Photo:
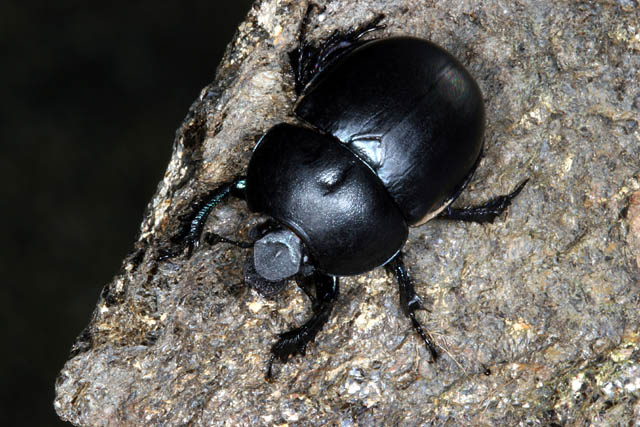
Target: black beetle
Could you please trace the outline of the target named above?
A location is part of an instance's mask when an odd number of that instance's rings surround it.
[[[252,232],[254,242],[239,242],[206,232],[204,239],[209,245],[223,242],[254,249],[245,266],[245,282],[263,295],[275,295],[292,277],[311,300],[313,315],[304,325],[281,334],[272,348],[266,376],[271,379],[274,359],[285,362],[294,354],[302,354],[328,320],[337,297],[339,276],[357,275],[383,265],[398,281],[401,308],[425,343],[434,361],[438,355],[433,340],[416,319],[414,311],[424,308],[403,263],[401,250],[407,238],[409,226],[419,225],[433,218],[481,222],[491,222],[504,211],[526,184],[526,179],[510,194],[497,197],[481,206],[456,209],[449,207],[470,180],[480,160],[483,146],[484,110],[481,91],[467,70],[449,53],[431,42],[411,37],[398,37],[376,40],[362,40],[363,35],[381,28],[382,15],[354,30],[334,33],[318,46],[305,39],[311,6],[301,26],[298,48],[289,53],[298,99],[293,111],[302,123],[275,125],[258,141],[249,164],[247,174],[217,188],[196,206],[183,231],[177,237],[182,243],[160,257],[175,256],[187,248],[189,255],[197,245],[210,210],[230,195],[243,198],[251,211],[266,214],[272,218]]]

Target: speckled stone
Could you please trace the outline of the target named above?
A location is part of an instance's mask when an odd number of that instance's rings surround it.
[[[456,204],[474,204],[510,190],[525,177],[532,179],[505,216],[488,225],[432,221],[410,232],[405,258],[429,310],[418,315],[441,347],[443,356],[435,365],[399,310],[395,282],[381,269],[342,281],[341,296],[332,317],[306,355],[277,368],[277,382],[267,383],[263,377],[274,335],[306,320],[310,306],[296,286],[269,300],[242,286],[242,268],[247,253],[227,245],[199,249],[192,257],[156,262],[157,251],[178,228],[178,218],[195,196],[245,170],[254,143],[272,124],[296,121],[291,112],[295,97],[286,52],[295,46],[298,26],[306,6],[296,1],[257,1],[230,45],[214,82],[202,90],[177,134],[173,155],[143,222],[136,251],[124,260],[121,274],[106,286],[88,326],[77,341],[57,381],[55,407],[60,417],[78,425],[448,425],[521,425],[575,424],[626,425],[640,418],[640,127],[640,10],[637,1],[577,2],[527,1],[326,1],[324,12],[313,15],[311,37],[322,38],[336,29],[348,29],[382,12],[387,16],[381,35],[408,34],[433,40],[458,57],[474,75],[484,93],[487,113],[485,156],[470,187]],[[209,230],[242,238],[259,218],[248,213],[243,203],[235,200],[214,211],[208,223]]]

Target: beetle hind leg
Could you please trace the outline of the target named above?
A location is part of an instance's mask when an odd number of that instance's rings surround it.
[[[313,314],[311,318],[301,326],[280,334],[278,340],[271,348],[271,356],[267,366],[267,371],[264,378],[268,380],[273,380],[272,364],[277,359],[285,364],[290,357],[299,354],[304,356],[306,351],[306,347],[309,343],[313,342],[317,334],[328,321],[339,293],[339,282],[337,277],[325,275],[317,272],[309,276],[297,279],[299,285],[310,298],[312,305]],[[315,285],[315,296],[310,291],[311,285]]]
[[[385,15],[381,14],[354,29],[343,32],[336,30],[318,46],[307,40],[307,35],[311,14],[314,8],[319,8],[312,2],[308,6],[301,24],[298,36],[298,47],[289,52],[289,60],[294,73],[296,94],[300,95],[309,82],[320,72],[338,57],[355,47],[362,37],[367,33],[385,28],[385,25],[379,25]]]
[[[393,259],[386,264],[386,269],[395,276],[399,286],[400,305],[403,312],[410,320],[414,329],[422,339],[431,356],[433,363],[438,357],[438,353],[433,339],[429,333],[418,321],[415,316],[415,311],[424,309],[422,302],[419,296],[416,294],[413,283],[404,264],[402,252],[399,252]]]
[[[440,213],[436,218],[440,219],[457,220],[470,222],[485,223],[491,223],[509,207],[512,201],[522,190],[530,179],[525,179],[509,194],[498,196],[490,200],[481,206],[458,208],[452,208],[449,206]]]

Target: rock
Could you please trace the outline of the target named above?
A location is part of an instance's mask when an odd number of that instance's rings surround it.
[[[274,384],[264,381],[264,370],[275,335],[307,319],[310,305],[295,286],[268,300],[241,285],[245,252],[229,245],[202,247],[191,256],[156,262],[158,249],[165,245],[194,197],[244,171],[256,140],[273,124],[291,121],[295,94],[286,52],[294,47],[305,5],[294,1],[258,0],[229,46],[214,83],[204,88],[178,132],[167,172],[147,210],[135,252],[125,259],[121,274],[106,285],[90,323],[77,340],[56,384],[55,407],[61,418],[78,425],[208,425],[337,424],[341,425],[492,424],[627,424],[640,416],[639,316],[640,200],[640,15],[637,1],[588,3],[464,1],[438,3],[371,0],[320,2],[326,9],[312,16],[311,38],[324,38],[336,29],[349,29],[383,11],[387,27],[378,36],[408,34],[433,40],[458,57],[474,75],[485,95],[487,114],[485,156],[471,185],[456,204],[473,204],[507,192],[525,177],[532,179],[505,216],[488,225],[432,221],[410,232],[405,259],[430,310],[419,315],[443,351],[435,365],[397,306],[397,287],[382,269],[342,280],[342,295],[330,321],[304,356],[278,366]],[[218,233],[242,239],[259,218],[235,200],[214,211],[206,227]]]

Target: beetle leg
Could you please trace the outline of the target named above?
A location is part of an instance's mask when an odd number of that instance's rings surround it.
[[[320,72],[334,60],[354,47],[365,34],[385,28],[385,26],[380,24],[385,15],[381,14],[357,28],[345,32],[335,31],[318,47],[306,39],[311,13],[317,6],[311,2],[308,6],[301,24],[298,36],[298,47],[289,52],[289,58],[294,74],[296,95],[300,95],[309,82]]]
[[[272,366],[276,359],[286,364],[290,357],[299,354],[304,356],[306,351],[306,347],[309,343],[314,341],[316,335],[328,321],[334,305],[339,293],[339,282],[337,277],[325,275],[317,272],[309,276],[298,278],[299,285],[310,298],[312,305],[313,314],[311,318],[301,326],[280,334],[278,340],[271,348],[271,356],[267,366],[267,371],[264,379],[273,380]],[[311,285],[315,285],[315,297],[311,299],[310,290]]]
[[[438,356],[433,339],[429,333],[422,326],[415,317],[415,310],[424,309],[421,299],[415,292],[413,282],[404,264],[402,252],[399,252],[393,259],[386,264],[385,268],[394,275],[398,283],[399,287],[400,305],[403,312],[411,321],[413,327],[425,343],[426,348],[430,353],[432,358],[432,362],[436,360]]]
[[[182,216],[183,225],[181,231],[171,237],[171,242],[177,245],[174,248],[161,250],[157,260],[163,260],[180,255],[186,247],[188,257],[192,255],[193,250],[198,248],[201,235],[208,216],[215,207],[230,196],[244,198],[246,182],[245,177],[236,177],[233,181],[223,184],[212,191],[204,198],[195,203],[192,214]],[[233,242],[223,238],[218,241],[224,241],[228,244]],[[212,236],[211,240],[216,240]]]
[[[442,211],[436,218],[443,219],[482,223],[493,222],[495,218],[504,212],[508,208],[512,201],[522,190],[528,181],[528,179],[524,179],[510,194],[495,197],[484,204],[476,207],[452,208],[449,206]]]

